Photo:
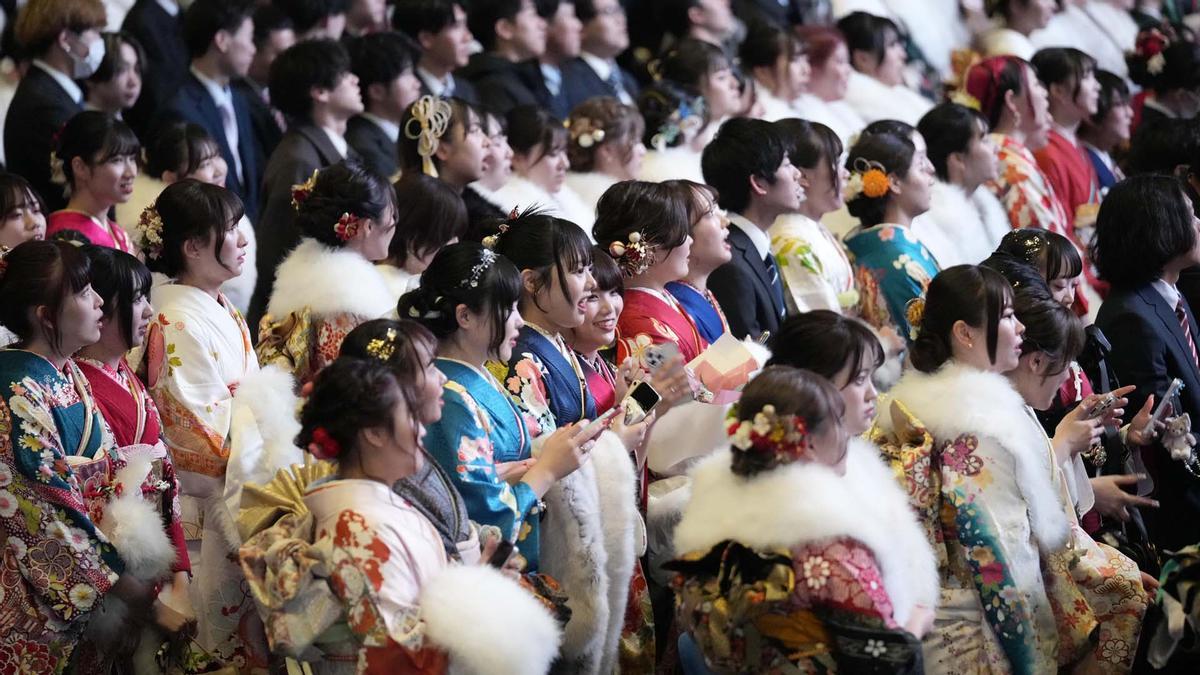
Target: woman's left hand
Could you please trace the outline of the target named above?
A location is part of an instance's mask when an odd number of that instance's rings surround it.
[[[1165,420],[1159,418],[1151,427],[1155,397],[1152,393],[1146,400],[1140,411],[1135,415],[1130,424],[1126,437],[1127,443],[1136,446],[1143,447],[1151,445],[1160,435],[1165,428]]]
[[[637,424],[625,425],[624,416],[621,412],[615,416],[609,429],[620,438],[626,449],[633,453],[637,462],[637,468],[640,469],[644,459],[646,441],[649,431],[656,419],[656,413],[653,411]]]

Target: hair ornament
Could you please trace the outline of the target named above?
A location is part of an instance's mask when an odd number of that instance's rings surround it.
[[[692,99],[684,99],[658,129],[651,139],[651,144],[655,150],[661,151],[670,146],[678,138],[700,128],[703,123],[706,107],[705,100],[699,96]]]
[[[484,273],[494,264],[497,259],[497,254],[489,248],[485,247],[482,251],[480,261],[470,269],[468,276],[461,282],[461,286],[465,287],[476,288]]]
[[[608,250],[610,256],[616,260],[620,269],[625,277],[630,277],[642,274],[656,262],[654,254],[647,245],[641,233],[636,231],[629,234],[627,242],[615,241],[610,244]]]
[[[421,319],[428,320],[440,318],[444,315],[440,310],[434,309],[430,309],[423,311],[419,309],[414,305],[409,308],[408,313],[409,317],[415,319]],[[437,296],[431,304],[435,307],[443,302],[444,296]]]
[[[157,260],[162,253],[163,247],[163,223],[160,215],[152,203],[142,211],[135,229],[139,239],[138,245],[149,260]]]
[[[795,415],[779,415],[773,405],[766,405],[754,415],[752,420],[740,420],[738,413],[738,405],[734,404],[727,415],[726,431],[734,448],[742,452],[762,454],[774,457],[778,463],[785,463],[806,455],[810,447],[806,422],[802,417]]]
[[[916,340],[924,317],[926,302],[925,297],[918,297],[911,300],[906,304],[905,313],[905,318],[909,325],[909,336],[910,340]]]
[[[564,121],[564,127],[568,128],[570,140],[582,148],[588,149],[603,142],[606,136],[605,130],[595,121],[585,117],[578,117]]]
[[[362,223],[362,218],[344,211],[334,227],[335,234],[340,241],[346,242],[353,238],[360,230]]]
[[[56,185],[66,186],[67,182],[64,167],[64,162],[58,156],[57,151],[51,151],[49,159],[50,173],[50,182]]]
[[[341,449],[340,445],[324,427],[316,427],[312,433],[312,440],[307,447],[308,451],[318,459],[325,460],[334,460],[340,455]]]
[[[300,207],[310,196],[316,184],[319,170],[314,170],[311,176],[305,182],[298,184],[294,184],[291,189],[291,204],[294,210],[298,211]]]
[[[422,159],[422,172],[437,179],[438,173],[432,159],[439,146],[439,139],[446,133],[454,110],[448,101],[431,95],[424,95],[412,104],[412,117],[403,128],[405,137],[418,142],[417,150]]]
[[[859,157],[854,160],[843,194],[845,200],[850,201],[857,198],[861,195],[872,199],[885,196],[891,188],[890,179],[882,163]]]
[[[384,337],[379,338],[375,338],[369,341],[366,347],[367,354],[381,361],[385,362],[389,361],[395,352],[396,346],[397,331],[393,328],[388,328],[385,333]]]
[[[1162,54],[1171,43],[1171,38],[1158,28],[1151,28],[1138,34],[1135,41],[1134,53],[1138,56],[1147,59],[1151,59]]]
[[[493,235],[489,235],[484,237],[481,242],[485,249],[493,251],[498,244],[500,237],[509,230],[509,226],[507,222],[503,222],[499,224],[497,233]],[[514,213],[516,209],[514,206]]]

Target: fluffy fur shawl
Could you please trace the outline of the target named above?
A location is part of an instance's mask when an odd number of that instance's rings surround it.
[[[985,188],[977,189],[975,194],[969,195],[959,186],[939,181],[932,188],[930,210],[914,220],[913,228],[943,269],[957,264],[978,264],[994,251],[1001,238],[1010,228],[1008,220],[996,198]]]
[[[308,307],[315,316],[348,313],[372,319],[381,317],[394,309],[396,302],[383,278],[372,263],[353,251],[333,248],[306,237],[279,266],[267,312],[278,319]]]
[[[951,362],[931,375],[910,369],[889,393],[888,398],[902,402],[938,441],[947,441],[964,434],[974,434],[980,441],[997,444],[1013,458],[1017,474],[1017,482],[1029,510],[1032,530],[1042,552],[1059,551],[1069,538],[1069,526],[1064,514],[1064,507],[1051,480],[1051,469],[1044,432],[1029,413],[1021,396],[1002,375]],[[877,423],[885,431],[892,431],[892,418],[885,414],[879,416]]]
[[[514,174],[506,184],[498,190],[489,194],[482,192],[480,194],[507,215],[515,207],[522,211],[528,207],[539,206],[551,215],[568,220],[579,225],[591,237],[591,227],[595,218],[594,209],[589,209],[573,191],[565,185],[557,193],[552,195],[543,188],[520,176]]]
[[[730,472],[731,451],[720,451],[700,464],[693,471],[692,495],[674,537],[677,552],[704,551],[730,538],[755,549],[790,548],[810,542],[840,538],[854,539],[870,549],[876,559],[898,623],[905,623],[916,605],[937,606],[939,583],[935,558],[908,504],[907,498],[874,447],[861,440],[852,438],[844,477],[824,465],[798,461],[746,479]]]

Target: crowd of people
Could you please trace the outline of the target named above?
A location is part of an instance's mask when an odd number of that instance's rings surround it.
[[[1190,590],[1200,562],[1200,459],[1190,421],[1200,416],[1200,143],[1200,3],[1183,0],[22,0],[0,4],[0,160],[0,673],[398,673],[561,674],[1197,672],[1200,607]]]

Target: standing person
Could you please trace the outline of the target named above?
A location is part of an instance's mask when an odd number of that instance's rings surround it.
[[[691,318],[704,340],[710,344],[729,331],[729,325],[721,306],[708,286],[709,278],[715,270],[732,259],[732,248],[727,239],[729,235],[729,222],[717,203],[716,191],[709,186],[687,181],[673,181],[669,183],[690,189],[691,197],[686,206],[692,242],[688,260],[688,271],[685,277],[667,284],[666,288]]]
[[[142,46],[146,55],[143,82],[143,94],[126,116],[129,123],[143,138],[149,132],[153,119],[176,92],[179,83],[187,73],[189,58],[183,36],[181,11],[178,0],[136,0],[122,23],[121,30],[132,35]]]
[[[132,130],[120,120],[98,111],[83,111],[72,118],[59,134],[54,155],[54,176],[60,193],[70,194],[66,208],[51,213],[48,220],[47,236],[114,248],[131,253],[137,250],[120,225],[109,218],[109,212],[115,205],[131,198],[142,147]]]
[[[250,116],[250,106],[243,93],[231,87],[232,81],[245,76],[255,53],[251,7],[243,0],[198,0],[185,11],[183,26],[184,39],[191,61],[190,69],[166,105],[171,114],[202,126],[218,141],[222,155],[230,169],[228,188],[240,197],[252,222],[257,223],[264,160]]]
[[[414,73],[410,46],[400,34],[388,32],[372,34],[354,39],[349,44],[352,68],[359,81],[359,88],[363,98],[363,112],[348,120],[345,136],[348,144],[356,150],[367,167],[392,181],[398,178],[400,170],[398,160],[398,142],[401,132],[400,125],[406,111],[419,96],[420,83]]]
[[[467,65],[475,42],[467,23],[467,14],[462,4],[456,0],[398,0],[392,10],[392,25],[395,30],[405,33],[420,46],[420,54],[415,71],[421,82],[421,95],[445,98],[458,98],[474,106],[481,102],[473,85],[468,79],[454,75],[455,71]]]
[[[733,249],[732,261],[714,270],[710,278],[710,287],[725,313],[734,337],[757,339],[765,332],[775,332],[786,310],[783,286],[776,260],[770,249],[769,229],[780,215],[797,211],[804,199],[805,192],[800,171],[793,166],[777,129],[770,123],[759,120],[736,118],[727,122],[704,152],[702,160],[705,182],[717,189],[719,205],[727,211],[731,226],[728,240]]]
[[[128,32],[103,33],[105,48],[105,57],[96,71],[85,83],[87,93],[85,107],[107,113],[120,119],[124,119],[124,113],[132,108],[141,95],[144,71],[147,67],[145,54],[139,42]]]
[[[6,168],[27,178],[53,211],[65,207],[66,198],[51,180],[51,159],[54,136],[68,120],[82,109],[84,95],[76,80],[87,78],[95,72],[104,56],[104,48],[100,33],[106,22],[106,12],[100,0],[33,0],[23,6],[17,16],[14,32],[17,42],[33,57],[32,64],[18,85],[5,119],[4,139]]]
[[[583,25],[580,56],[563,65],[563,90],[567,109],[573,109],[584,101],[595,96],[611,96],[628,105],[634,104],[638,93],[638,86],[632,75],[618,65],[616,58],[629,47],[629,38],[625,11],[619,0],[576,0],[574,7],[576,15]]]
[[[1133,112],[1130,92],[1125,80],[1108,71],[1100,70],[1095,73],[1100,89],[1096,112],[1079,127],[1078,135],[1097,175],[1102,197],[1114,185],[1126,176],[1111,154],[1130,140]]]
[[[268,161],[263,181],[262,208],[261,217],[255,225],[260,247],[257,259],[258,279],[248,317],[253,323],[261,319],[274,281],[277,266],[300,239],[291,198],[292,186],[306,182],[315,171],[345,159],[357,159],[357,153],[350,148],[345,138],[348,120],[363,110],[357,77],[351,71],[349,57],[341,44],[330,40],[312,40],[298,43],[279,56],[271,67],[270,88],[272,103],[291,120],[290,127]]]

